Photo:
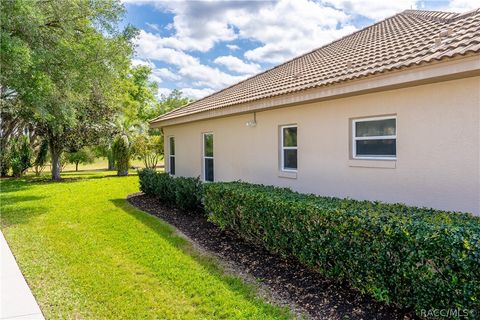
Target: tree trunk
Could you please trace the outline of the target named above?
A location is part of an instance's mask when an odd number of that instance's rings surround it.
[[[78,166],[79,162],[77,162],[75,163],[76,167],[75,171],[78,172]]]
[[[60,176],[61,170],[61,166],[60,159],[62,150],[61,149],[55,142],[51,137],[49,143],[50,144],[51,158],[52,161],[51,166],[52,180],[53,180],[57,181],[61,179],[61,174]]]

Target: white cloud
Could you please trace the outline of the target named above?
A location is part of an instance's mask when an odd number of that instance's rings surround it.
[[[193,82],[194,85],[198,87],[206,87],[218,90],[225,87],[240,81],[246,77],[244,76],[236,76],[228,74],[223,72],[218,69],[198,63],[199,64],[192,65],[185,67],[180,68],[178,72],[185,79]]]
[[[282,0],[269,7],[262,8],[256,15],[255,19],[251,19],[247,16],[238,15],[233,22],[239,28],[240,37],[253,39],[264,44],[256,48],[245,52],[245,57],[251,60],[276,64],[309,51],[333,40],[356,30],[353,26],[348,24],[348,15],[341,11],[309,0]]]
[[[164,96],[168,96],[172,91],[173,90],[169,88],[159,87],[156,95],[158,99],[161,99],[163,95]]]
[[[196,100],[202,98],[215,92],[215,90],[209,88],[205,88],[201,89],[188,87],[186,88],[182,88],[181,91],[183,95],[183,96]],[[169,88],[162,87],[160,88],[159,88],[156,95],[158,99],[160,99],[165,96],[168,96],[173,90]]]
[[[156,31],[160,31],[161,29],[161,28],[158,24],[150,23],[147,22],[146,25],[152,29]]]
[[[237,45],[233,44],[227,44],[226,47],[233,51],[238,50],[241,48]]]
[[[155,64],[153,62],[140,59],[132,59],[131,64],[132,62],[132,66],[136,67],[137,66],[144,65],[149,67],[153,69],[154,67],[155,69]]]
[[[393,15],[399,12],[409,9],[416,9],[416,0],[397,0],[393,1],[377,0],[324,0],[324,2],[333,6],[343,11],[347,14],[363,16],[373,20],[380,20]]]
[[[169,11],[174,14],[173,24],[174,34],[170,37],[157,37],[156,41],[163,47],[184,51],[194,50],[204,52],[210,51],[216,43],[235,40],[240,38],[260,42],[260,47],[246,52],[246,57],[261,63],[279,63],[307,51],[311,50],[331,41],[335,38],[354,31],[354,27],[348,24],[349,16],[342,11],[312,0],[281,0],[279,1],[186,1],[152,2],[160,10]],[[229,49],[234,50],[238,48],[236,44],[228,44]]]
[[[152,68],[152,72],[150,75],[150,80],[159,83],[164,82],[164,80],[180,80],[181,78],[179,75],[173,72],[167,68]]]
[[[153,70],[153,74],[158,75],[159,77],[171,80],[179,80],[180,78],[180,76],[169,69],[167,68],[157,68]]]
[[[150,73],[149,80],[152,82],[157,82],[155,83],[159,84],[163,82],[163,79],[160,77],[152,73],[151,75]]]
[[[164,42],[161,37],[141,30],[139,36],[136,40],[138,58],[148,60],[148,59],[158,61],[172,65],[178,68],[177,75],[181,76],[182,80],[195,83],[198,86],[202,86],[214,89],[219,89],[244,79],[244,76],[239,76],[231,75],[215,68],[202,64],[199,59],[180,50],[166,47]],[[165,70],[163,75],[165,76]]]
[[[181,90],[184,96],[188,97],[192,99],[199,99],[211,94],[215,92],[216,91],[208,88],[201,89],[191,88],[183,88]]]
[[[220,1],[151,1],[159,10],[172,12],[174,16],[172,24],[167,25],[168,30],[174,29],[176,33],[172,36],[163,38],[162,41],[172,48],[183,50],[195,50],[203,52],[209,51],[217,42],[226,41],[231,41],[237,38],[234,28],[228,21],[228,16],[224,13],[234,14],[233,11],[240,9],[244,7],[250,8],[256,6],[255,2],[250,2],[234,1],[234,2]]]
[[[240,59],[231,55],[226,56],[222,56],[218,57],[214,60],[214,63],[221,65],[225,67],[229,70],[241,74],[254,74],[259,73],[262,69],[260,65],[255,63],[247,63]]]
[[[150,59],[160,61],[178,66],[183,66],[196,63],[198,60],[194,57],[187,54],[180,50],[167,47],[170,45],[169,40],[165,41],[165,38],[142,30],[140,30],[139,36],[136,38],[135,43],[137,47],[136,52],[139,58]]]
[[[477,0],[451,0],[449,3],[443,10],[447,11],[463,13],[480,7],[480,2]]]

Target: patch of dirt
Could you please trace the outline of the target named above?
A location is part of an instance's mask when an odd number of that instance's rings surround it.
[[[216,257],[225,268],[228,273],[239,276],[249,282],[258,285],[260,295],[278,305],[287,305],[298,316],[304,316],[314,319],[416,319],[413,315],[405,311],[377,302],[342,283],[326,278],[291,259],[286,259],[270,253],[261,247],[246,241],[231,232],[223,231],[207,220],[206,216],[190,214],[181,211],[161,204],[157,199],[147,196],[142,193],[138,193],[129,196],[127,200],[134,206],[160,218],[175,227],[201,251]]]

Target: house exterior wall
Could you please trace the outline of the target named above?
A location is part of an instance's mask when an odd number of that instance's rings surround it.
[[[321,195],[405,203],[409,205],[433,207],[439,209],[472,212],[480,215],[480,76],[468,78],[313,103],[257,112],[255,127],[247,127],[245,123],[253,119],[252,113],[163,127],[165,137],[175,136],[176,176],[202,176],[202,133],[212,132],[214,136],[215,181],[243,180],[248,182],[290,187],[296,191]],[[354,160],[351,156],[351,119],[384,115],[397,115],[397,160]],[[285,174],[280,171],[279,160],[279,126],[295,123],[298,127],[298,172]],[[168,142],[164,153],[168,156]]]

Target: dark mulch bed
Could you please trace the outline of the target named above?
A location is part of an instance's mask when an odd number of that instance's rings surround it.
[[[220,258],[229,265],[233,265],[236,271],[248,274],[267,287],[280,302],[292,306],[298,311],[314,319],[412,319],[412,315],[392,307],[376,302],[343,284],[325,278],[295,261],[284,259],[276,255],[271,254],[257,245],[247,242],[230,232],[222,231],[203,216],[190,214],[163,205],[156,199],[140,193],[128,196],[128,201],[136,207],[160,218],[174,226],[204,250]]]

